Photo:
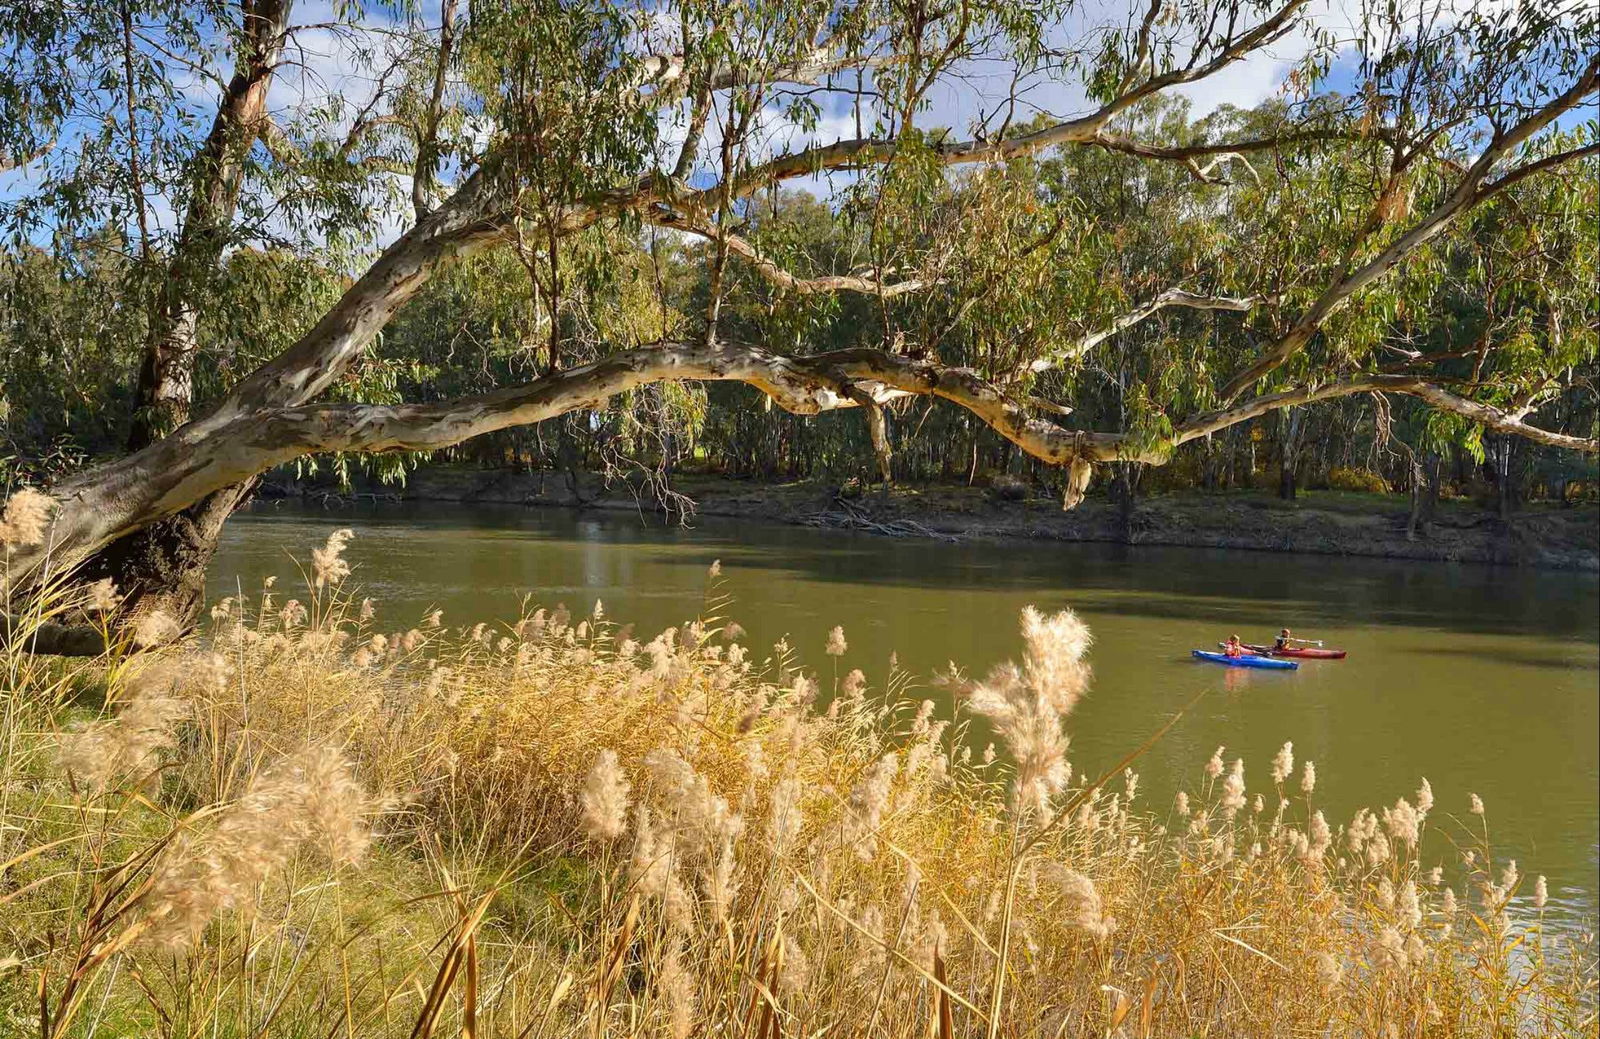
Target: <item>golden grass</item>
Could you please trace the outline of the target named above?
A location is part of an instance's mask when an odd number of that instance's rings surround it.
[[[1524,881],[1494,859],[1484,818],[1465,812],[1450,837],[1471,854],[1440,880],[1425,875],[1412,840],[1435,826],[1431,791],[1319,833],[1316,799],[1284,756],[1252,786],[1231,762],[1197,763],[1183,807],[1144,804],[1132,772],[1067,779],[1055,739],[1088,672],[1077,664],[1087,638],[1063,618],[1032,618],[1017,671],[950,684],[1012,742],[1008,756],[987,763],[967,746],[964,707],[951,724],[907,696],[907,675],[880,675],[876,690],[803,672],[790,650],[746,652],[712,596],[704,616],[642,645],[604,617],[533,612],[508,626],[379,633],[334,566],[294,607],[268,589],[251,603],[219,603],[208,635],[172,650],[77,667],[7,654],[0,781],[0,1033],[51,1036],[1038,1036],[1534,1036],[1593,1033],[1595,948],[1508,915],[1507,902]]]

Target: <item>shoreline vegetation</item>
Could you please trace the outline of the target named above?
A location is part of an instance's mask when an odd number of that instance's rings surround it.
[[[986,676],[941,675],[959,707],[944,718],[897,666],[864,675],[854,661],[882,658],[835,628],[824,647],[747,646],[711,567],[701,615],[660,633],[637,633],[593,606],[528,610],[512,623],[455,628],[441,614],[396,618],[346,583],[345,530],[312,551],[304,589],[266,585],[213,605],[207,632],[175,647],[87,664],[8,653],[0,785],[4,842],[0,921],[20,942],[0,976],[6,1019],[40,1035],[673,1036],[719,1035],[1008,1036],[1573,1036],[1594,1025],[1595,937],[1544,928],[1545,882],[1495,852],[1489,815],[1475,794],[1416,786],[1347,820],[1326,818],[1318,805],[1316,765],[1285,744],[1271,762],[1243,762],[1220,748],[1184,777],[1173,803],[1150,804],[1139,789],[1140,750],[1094,776],[1069,762],[1071,711],[1091,687],[1091,634],[1074,614],[1023,611],[1012,659]],[[1151,739],[1180,718],[1150,718]]]
[[[672,490],[694,501],[694,515],[739,518],[912,537],[1090,542],[1253,550],[1324,555],[1526,566],[1600,573],[1600,506],[1531,504],[1505,522],[1493,511],[1470,500],[1440,501],[1429,531],[1411,540],[1405,535],[1410,502],[1405,495],[1305,490],[1292,503],[1263,492],[1174,492],[1141,497],[1130,512],[1104,496],[1090,497],[1070,511],[1062,511],[1060,502],[1018,481],[997,487],[940,484],[858,489],[819,481],[765,481],[687,474],[672,477]],[[262,486],[261,499],[299,498],[323,505],[353,501],[422,501],[655,512],[658,498],[651,488],[616,480],[608,488],[598,476],[585,473],[575,483],[568,473],[434,465],[409,474],[404,485],[384,485],[359,477],[351,491],[326,480],[273,477]]]

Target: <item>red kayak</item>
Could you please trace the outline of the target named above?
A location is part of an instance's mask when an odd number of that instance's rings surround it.
[[[1276,657],[1312,659],[1342,659],[1346,657],[1346,651],[1313,647],[1292,647],[1277,649],[1271,646],[1244,644],[1243,648],[1249,652]]]

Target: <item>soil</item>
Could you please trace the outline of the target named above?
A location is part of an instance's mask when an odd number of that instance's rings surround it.
[[[757,482],[716,476],[675,475],[672,489],[694,500],[696,514],[862,530],[890,535],[972,539],[1019,538],[1221,548],[1405,559],[1518,565],[1600,572],[1600,506],[1531,504],[1507,522],[1472,501],[1444,501],[1428,533],[1408,541],[1405,530],[1409,502],[1405,496],[1311,491],[1290,502],[1259,492],[1185,492],[1142,498],[1129,513],[1095,492],[1074,510],[1062,511],[1060,502],[1011,484],[995,489],[946,485],[861,489],[817,482]],[[576,500],[565,473],[432,467],[411,474],[403,488],[363,485],[343,492],[329,485],[277,479],[263,485],[262,495],[324,501],[386,499],[574,507]],[[620,481],[606,488],[598,477],[585,474],[580,483],[583,509],[654,510],[655,497]]]

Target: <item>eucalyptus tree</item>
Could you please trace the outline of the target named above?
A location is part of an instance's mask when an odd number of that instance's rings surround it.
[[[1597,16],[1588,4],[1533,2],[1459,11],[1426,0],[1364,13],[1350,31],[1306,0],[1138,0],[1125,11],[1061,0],[842,0],[838,3],[575,0],[448,0],[428,9],[348,3],[298,24],[290,0],[192,5],[127,1],[107,8],[33,4],[12,25],[0,95],[0,152],[31,171],[13,223],[59,235],[95,218],[129,227],[143,262],[147,325],[130,453],[56,482],[46,538],[9,547],[7,578],[14,591],[64,567],[113,578],[141,609],[188,614],[220,523],[264,470],[307,455],[433,451],[486,433],[604,407],[607,400],[660,383],[740,381],[795,415],[855,409],[886,467],[895,402],[924,397],[956,405],[1036,459],[1066,468],[1069,508],[1102,462],[1164,463],[1177,446],[1274,411],[1357,394],[1401,394],[1485,428],[1593,454],[1596,440],[1529,421],[1594,355],[1592,293],[1540,293],[1523,337],[1490,327],[1470,375],[1406,344],[1416,328],[1443,323],[1432,306],[1446,272],[1498,247],[1518,219],[1539,235],[1592,231],[1592,216],[1529,204],[1543,192],[1571,200],[1595,179],[1595,126],[1577,120],[1600,84]],[[405,304],[450,270],[497,251],[516,257],[533,291],[532,367],[516,382],[427,403],[364,400],[357,375]],[[196,406],[192,381],[219,259],[246,242],[298,237],[353,267],[347,284],[287,343]],[[648,229],[703,241],[704,297],[690,312],[602,327],[591,312]],[[1160,178],[1171,248],[1150,278],[1116,268],[1126,242],[1104,228],[1075,180],[1079,155],[1104,152]],[[1156,100],[1293,41],[1306,55],[1288,71],[1282,103],[1160,134],[1146,117]],[[1072,403],[1104,343],[1145,321],[1200,313],[1211,334],[1173,337],[1126,372],[1129,418],[1112,431],[1075,424]],[[850,256],[800,256],[751,232],[762,198],[790,183],[829,181],[860,242]],[[313,33],[342,38],[367,90],[304,91],[288,101],[274,84],[311,70],[305,42]],[[816,351],[797,315],[842,294],[859,298],[863,332],[851,346]],[[936,102],[956,95],[976,110],[966,128],[942,127]],[[1039,97],[1077,113],[1028,117]],[[193,96],[214,96],[210,120],[196,117]],[[754,278],[768,283],[766,306],[750,306]]]

